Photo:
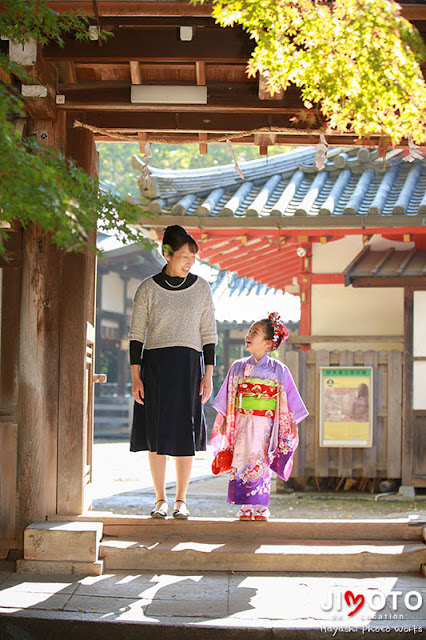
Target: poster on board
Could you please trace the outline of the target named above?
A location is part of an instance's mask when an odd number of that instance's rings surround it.
[[[321,367],[320,372],[320,447],[372,447],[372,426],[373,418],[372,409],[373,373],[371,367]]]

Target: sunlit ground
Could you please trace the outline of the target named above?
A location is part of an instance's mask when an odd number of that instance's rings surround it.
[[[384,496],[376,500],[376,496],[368,491],[362,492],[357,491],[321,492],[313,490],[283,494],[275,494],[273,482],[270,509],[273,518],[323,518],[328,519],[365,518],[370,519],[412,517],[426,522],[426,495],[419,494],[414,500],[408,500],[396,495]],[[113,443],[112,442],[94,444],[93,461],[93,509],[131,515],[147,515],[152,507],[154,498],[148,463],[148,454],[144,452],[134,453],[130,452],[128,442]],[[212,453],[208,451],[196,453],[187,501],[192,515],[198,517],[234,518],[237,510],[236,505],[228,505],[226,501],[228,475],[213,476],[211,472]],[[166,482],[169,505],[174,499],[174,462],[171,457],[168,461]]]

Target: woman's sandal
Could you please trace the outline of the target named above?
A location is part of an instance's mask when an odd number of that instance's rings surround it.
[[[253,508],[251,507],[244,507],[242,506],[237,513],[237,517],[241,520],[250,520],[250,522],[253,518]]]
[[[150,513],[151,517],[156,518],[160,518],[165,519],[167,516],[168,509],[168,505],[167,500],[163,499],[157,500],[153,508]],[[157,508],[157,505],[161,505],[159,506]]]
[[[255,511],[254,518],[254,520],[266,521],[268,520],[270,516],[270,512],[268,508],[266,507],[260,507],[258,506]]]
[[[175,500],[175,504],[173,513],[173,517],[176,519],[187,519],[190,515],[190,513],[185,502],[181,500]],[[179,503],[178,507],[176,504]]]

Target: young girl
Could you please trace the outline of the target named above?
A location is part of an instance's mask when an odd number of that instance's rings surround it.
[[[214,425],[211,440],[215,456],[220,450],[228,449],[233,454],[229,482],[227,503],[242,505],[237,515],[240,520],[266,520],[271,516],[268,508],[270,497],[271,469],[286,481],[291,473],[294,452],[298,444],[298,423],[306,417],[308,413],[287,367],[277,360],[269,357],[268,353],[278,347],[283,339],[287,340],[289,333],[277,312],[269,314],[269,318],[253,323],[245,339],[246,349],[253,355],[233,363],[213,405],[218,413]]]

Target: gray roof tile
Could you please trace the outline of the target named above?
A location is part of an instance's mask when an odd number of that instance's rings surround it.
[[[235,173],[233,165],[185,171],[167,171],[151,167],[152,188],[144,190],[138,202],[155,214],[199,217],[266,217],[295,216],[299,217],[330,216],[364,216],[373,215],[386,216],[401,215],[414,216],[426,213],[426,158],[409,163],[404,161],[405,151],[391,149],[384,160],[378,158],[377,150],[359,149],[329,149],[325,168],[319,172],[314,166],[315,150],[311,148],[304,148],[286,154],[239,164],[244,174],[244,181]],[[141,169],[138,159],[134,158],[132,163],[134,168]]]

